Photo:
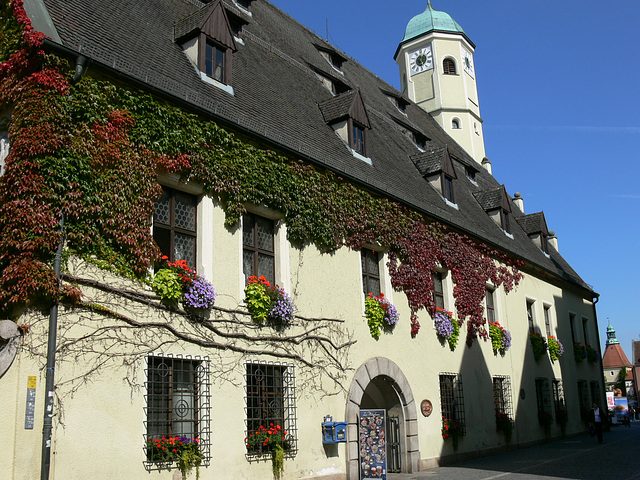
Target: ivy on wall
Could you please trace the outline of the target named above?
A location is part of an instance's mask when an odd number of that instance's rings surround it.
[[[290,241],[298,245],[313,244],[325,252],[345,246],[357,250],[366,244],[380,245],[389,252],[389,270],[393,287],[405,293],[412,313],[412,335],[418,332],[417,312],[422,309],[434,314],[431,273],[439,267],[451,270],[458,318],[468,318],[468,342],[487,335],[482,304],[487,280],[510,291],[521,280],[518,264],[503,254],[385,198],[380,198],[330,172],[250,144],[218,125],[137,90],[105,80],[85,78],[72,88],[69,83],[72,69],[68,63],[41,50],[42,35],[34,33],[20,0],[1,6],[3,48],[0,52],[0,109],[13,112],[8,127],[11,145],[5,174],[0,181],[0,315],[15,315],[31,303],[45,304],[70,292],[59,292],[51,264],[59,239],[59,220],[64,213],[67,251],[117,272],[143,280],[160,253],[149,232],[154,200],[162,193],[156,177],[161,172],[178,173],[182,180],[202,184],[204,193],[216,199],[225,210],[227,227],[235,226],[245,211],[244,204],[264,205],[283,214]]]

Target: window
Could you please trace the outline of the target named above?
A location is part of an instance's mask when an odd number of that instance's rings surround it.
[[[427,138],[423,135],[415,132],[413,133],[414,141],[415,145],[420,149],[423,150],[426,148]]]
[[[437,308],[445,309],[444,301],[443,276],[441,272],[432,272],[433,288],[433,300]]]
[[[495,412],[500,413],[507,414],[511,420],[513,418],[513,405],[511,399],[511,395],[510,376],[495,376],[493,379],[493,388]]]
[[[353,150],[357,153],[363,156],[366,156],[365,141],[365,129],[360,125],[355,122],[351,121],[350,140],[350,145]]]
[[[361,254],[361,265],[363,290],[365,297],[370,293],[376,296],[380,294],[381,290],[381,287],[379,271],[379,260],[378,253],[368,249],[362,249]]]
[[[535,302],[531,300],[527,300],[526,305],[528,322],[530,331],[535,331],[534,314],[534,304]]]
[[[154,205],[153,237],[162,252],[171,261],[185,260],[190,268],[196,268],[196,219],[197,197],[168,188],[163,187],[163,193],[161,197]]]
[[[443,172],[442,175],[442,187],[443,197],[447,200],[452,203],[456,203],[455,201],[455,197],[453,183],[453,178]]]
[[[588,325],[588,319],[586,318],[582,318],[582,322],[583,330],[584,341],[585,345],[589,344]]]
[[[173,356],[160,356],[152,355],[147,358],[146,409],[146,430],[145,441],[178,436],[199,439],[203,457],[203,465],[208,465],[210,426],[208,421],[209,415],[209,401],[210,397],[208,380],[209,376],[208,359]],[[152,448],[146,448],[147,459],[152,462],[153,452]]]
[[[250,276],[264,276],[270,283],[275,284],[275,230],[274,221],[254,214],[245,214],[243,217],[243,270],[246,282]]]
[[[10,145],[9,139],[8,132],[4,131],[0,131],[0,177],[4,174],[6,159],[9,155]]]
[[[451,123],[452,127],[452,129],[460,129],[460,121],[457,119],[453,119]]]
[[[494,300],[494,290],[487,287],[486,292],[486,317],[489,322],[495,322],[496,320]]]
[[[602,407],[603,407],[602,402],[602,397],[600,387],[600,383],[597,381],[591,381],[590,383],[591,397],[592,403],[596,402]]]
[[[510,234],[511,233],[510,228],[509,216],[507,211],[503,209],[500,209],[500,221],[501,227],[505,232]]]
[[[470,181],[475,182],[476,178],[477,172],[476,170],[472,168],[467,166],[465,169],[467,177]]]
[[[290,447],[284,454],[289,455],[295,453],[296,433],[295,378],[293,366],[287,364],[260,362],[250,362],[245,365],[246,369],[246,437],[258,430],[261,426],[268,429],[271,424],[280,426],[283,433],[287,431],[285,438]],[[262,449],[262,444],[248,447],[248,455],[257,455],[270,452]]]
[[[459,374],[447,373],[441,373],[439,376],[440,391],[441,411],[443,420],[454,420],[460,425],[462,434],[465,435],[465,420],[464,401],[462,380]]]
[[[569,320],[571,332],[572,340],[572,342],[576,343],[575,326],[575,314],[569,314]]]
[[[549,382],[548,378],[536,378],[535,381],[536,395],[537,407],[539,422],[544,425],[545,420],[551,416]]]
[[[450,58],[445,58],[443,62],[443,71],[445,75],[457,75],[455,62]]]
[[[552,335],[551,329],[550,318],[550,306],[546,305],[544,305],[544,319],[545,323],[546,333],[547,337]]]
[[[588,413],[590,409],[589,397],[588,386],[586,380],[577,380],[578,399],[579,397],[580,415],[582,420],[586,421],[588,417]]]
[[[226,83],[225,68],[225,49],[217,45],[210,41],[207,41],[205,51],[205,71],[206,75],[222,83]]]
[[[553,393],[554,407],[556,418],[560,418],[566,411],[564,394],[563,389],[562,382],[559,380],[552,380]]]

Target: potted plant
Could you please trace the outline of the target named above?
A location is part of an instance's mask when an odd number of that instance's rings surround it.
[[[579,363],[585,358],[585,350],[583,346],[582,346],[580,342],[573,342],[573,346],[574,356],[576,362]]]
[[[557,338],[553,336],[549,336],[547,340],[548,346],[549,355],[552,361],[557,361],[564,353],[564,348],[561,342]]]
[[[464,436],[464,431],[462,425],[455,419],[443,417],[442,434],[443,439],[451,438],[452,439],[454,451],[458,451],[459,439]]]
[[[262,425],[255,431],[251,431],[245,439],[248,454],[257,454],[270,453],[272,461],[272,469],[275,480],[279,480],[282,476],[284,469],[284,452],[291,449],[291,444],[287,437],[287,431],[282,429],[280,425],[271,423],[269,429]]]
[[[253,321],[261,325],[265,323],[277,329],[282,329],[291,324],[293,321],[295,310],[295,306],[292,300],[281,287],[272,285],[264,276],[257,277],[252,275],[249,279],[244,291],[246,304]]]
[[[202,461],[203,456],[200,446],[199,439],[186,437],[163,437],[159,439],[149,439],[147,442],[147,457],[150,462],[169,463],[176,462],[184,480],[194,467],[196,470],[196,479],[199,479],[199,467]]]
[[[453,318],[452,312],[440,308],[436,308],[436,312],[434,318],[434,324],[436,329],[436,333],[441,342],[447,341],[451,350],[455,350],[458,342],[460,329],[460,325],[457,320]]]
[[[202,276],[198,275],[196,271],[188,266],[185,260],[179,260],[175,262],[169,262],[167,256],[163,256],[162,260],[166,262],[166,266],[158,271],[154,276],[152,284],[152,288],[160,297],[162,301],[171,305],[175,305],[180,301],[186,310],[195,313],[213,308],[216,296],[213,286]]]
[[[365,300],[365,315],[367,319],[371,335],[374,339],[378,339],[383,331],[392,331],[399,319],[396,307],[385,298],[383,293],[377,296],[373,296],[370,292]]]
[[[596,351],[591,345],[587,344],[586,344],[585,348],[586,352],[586,357],[589,363],[592,364],[596,362],[598,358],[597,352]]]
[[[496,410],[496,430],[499,432],[503,432],[505,436],[505,440],[508,445],[512,438],[513,426],[513,422],[508,414],[497,409]]]
[[[542,335],[532,330],[529,334],[530,341],[533,351],[535,360],[539,362],[547,350],[547,343]]]
[[[501,326],[499,322],[489,322],[489,332],[492,344],[492,348],[495,355],[498,351],[503,356],[510,347],[512,338],[510,332]]]

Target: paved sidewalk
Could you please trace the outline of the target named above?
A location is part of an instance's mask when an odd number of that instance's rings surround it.
[[[437,468],[413,474],[388,474],[388,480],[495,480],[543,480],[560,479],[593,480],[611,479],[620,480],[640,480],[640,422],[632,422],[631,427],[617,426],[604,434],[604,444],[598,444],[597,439],[586,435],[548,443],[464,462],[460,464]]]

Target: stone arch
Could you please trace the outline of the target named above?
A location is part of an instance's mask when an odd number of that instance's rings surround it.
[[[399,367],[390,359],[383,357],[376,357],[368,360],[359,367],[354,376],[348,393],[345,417],[348,425],[347,466],[347,480],[355,480],[359,479],[358,419],[360,407],[367,387],[376,379],[385,378],[390,384],[397,395],[402,407],[404,419],[404,446],[403,457],[406,473],[419,472],[420,453],[419,449],[417,409],[412,391],[407,379]]]

